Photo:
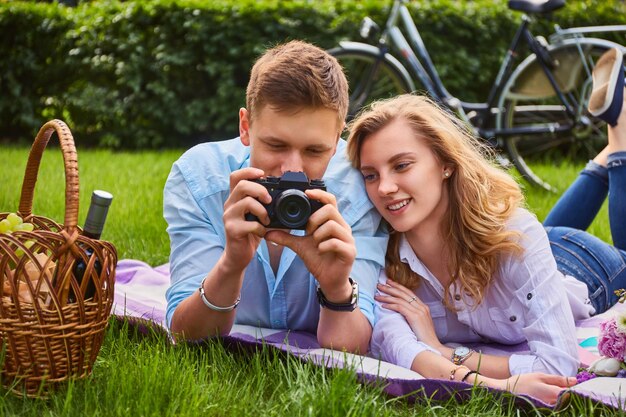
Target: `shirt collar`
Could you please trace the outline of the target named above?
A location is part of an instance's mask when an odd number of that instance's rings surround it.
[[[425,280],[434,288],[443,294],[443,288],[441,284],[416,255],[406,238],[405,233],[400,237],[399,252],[400,260],[405,263],[408,264],[412,271],[421,276]]]

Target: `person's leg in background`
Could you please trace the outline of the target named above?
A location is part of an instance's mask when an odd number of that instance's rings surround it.
[[[593,73],[593,88],[589,105],[590,113],[608,123],[608,144],[585,168],[578,177],[559,199],[544,221],[544,227],[562,226],[586,230],[596,216],[608,193],[609,197],[609,211],[613,240],[620,242],[619,247],[626,250],[626,198],[623,194],[626,189],[626,172],[622,173],[626,168],[618,168],[626,164],[626,115],[623,111],[624,107],[624,76],[622,52],[618,49],[611,49],[599,59]]]
[[[549,214],[544,223],[559,270],[565,274],[573,276],[587,285],[590,299],[598,314],[613,306],[618,300],[615,290],[626,288],[626,105],[624,105],[624,72],[621,51],[614,49],[602,56],[594,70],[594,83],[589,108],[593,115],[607,122],[608,126],[608,144],[586,167],[572,185],[563,195]],[[608,192],[609,204],[609,219],[614,247],[584,231],[594,219]]]

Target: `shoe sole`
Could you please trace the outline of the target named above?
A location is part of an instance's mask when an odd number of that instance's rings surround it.
[[[616,47],[601,56],[596,65],[593,72],[593,79],[594,85],[599,85],[599,88],[593,90],[589,100],[588,110],[594,116],[599,116],[608,110],[612,103],[615,92],[615,87],[619,76],[623,76],[623,57],[621,53]]]

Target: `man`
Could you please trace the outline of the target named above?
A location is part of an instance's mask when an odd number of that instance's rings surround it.
[[[230,333],[233,323],[316,332],[320,346],[363,353],[367,351],[374,321],[373,300],[379,269],[383,267],[387,238],[379,229],[380,219],[365,193],[361,174],[350,166],[345,156],[345,143],[340,139],[348,106],[347,82],[340,66],[334,58],[315,46],[299,41],[293,41],[266,51],[254,65],[246,94],[246,107],[239,110],[239,138],[227,141],[201,144],[188,151],[174,164],[164,189],[164,213],[171,241],[171,285],[167,292],[167,323],[176,338],[193,340]],[[282,176],[287,171],[304,172],[309,179],[324,179],[327,189],[306,190],[306,197],[324,204],[309,217],[305,230],[280,230],[266,228],[270,220],[265,206],[272,200],[266,186],[254,181],[269,176]]]

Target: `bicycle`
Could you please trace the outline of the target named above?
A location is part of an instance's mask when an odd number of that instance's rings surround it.
[[[626,31],[626,25],[584,27],[563,29],[557,25],[549,40],[532,34],[529,28],[533,20],[553,12],[565,5],[565,0],[547,0],[540,2],[529,0],[513,0],[508,2],[509,9],[523,12],[521,21],[507,51],[485,102],[473,103],[462,101],[448,92],[440,78],[407,7],[408,0],[394,0],[384,28],[376,45],[359,42],[345,41],[329,51],[343,66],[348,78],[350,87],[350,119],[365,105],[374,100],[399,94],[417,92],[417,82],[433,98],[456,113],[471,126],[475,134],[498,151],[502,165],[511,164],[500,153],[505,153],[523,177],[532,184],[554,191],[552,187],[531,169],[525,161],[537,154],[544,156],[554,149],[577,142],[588,144],[597,139],[606,143],[605,124],[587,113],[587,103],[592,87],[591,73],[597,59],[609,48],[618,47],[624,52],[626,48],[612,41],[584,36],[592,33]],[[371,18],[365,17],[360,28],[360,35],[366,39],[381,30]],[[514,59],[523,40],[531,53],[514,68]],[[401,21],[411,43],[405,37],[397,22]]]

